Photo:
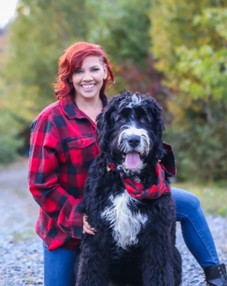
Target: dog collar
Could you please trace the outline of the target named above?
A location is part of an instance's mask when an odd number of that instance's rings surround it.
[[[145,189],[143,185],[132,178],[132,175],[137,173],[134,172],[128,173],[123,172],[122,170],[118,170],[114,164],[110,163],[108,164],[107,165],[107,171],[115,170],[116,171],[120,174],[121,181],[123,185],[127,191],[129,195],[136,199],[156,199],[165,193],[170,192],[170,186],[168,182],[166,181],[165,176],[165,171],[164,171],[159,163],[157,163],[155,172],[157,179],[157,180],[156,184],[155,184],[149,188]]]
[[[140,173],[137,171],[131,171],[130,169],[130,171],[126,173],[122,170],[117,168],[116,165],[115,165],[112,163],[108,163],[106,167],[107,172],[108,172],[112,170],[113,170],[117,171],[120,175],[121,178],[127,177],[131,177],[132,175],[136,175]]]

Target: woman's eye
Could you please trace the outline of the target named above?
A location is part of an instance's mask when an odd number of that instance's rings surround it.
[[[92,71],[96,71],[95,72],[100,70],[98,69],[100,68],[93,68]]]
[[[82,72],[83,71],[79,69],[74,72],[77,74],[81,74]]]

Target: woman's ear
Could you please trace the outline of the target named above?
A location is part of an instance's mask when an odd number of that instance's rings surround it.
[[[103,68],[104,68],[104,80],[106,80],[108,75],[108,73],[106,63]]]

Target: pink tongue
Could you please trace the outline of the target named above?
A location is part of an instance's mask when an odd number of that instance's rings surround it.
[[[135,152],[130,152],[126,154],[126,159],[125,161],[128,168],[133,169],[137,168],[138,167],[140,162],[140,158],[139,153]]]

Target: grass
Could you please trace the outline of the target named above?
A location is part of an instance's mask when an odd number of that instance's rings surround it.
[[[227,181],[216,182],[208,181],[206,182],[182,182],[172,183],[172,186],[175,187],[183,189],[193,193],[198,196],[201,202],[203,209],[206,214],[206,215],[211,214],[216,215],[227,216]]]
[[[28,162],[28,158],[24,157],[18,157],[20,158],[16,161],[7,163],[1,163],[0,166],[0,172],[10,170],[17,170],[21,168],[21,166],[27,166]]]
[[[28,190],[13,188],[15,189],[12,189],[13,192],[22,197],[27,197],[29,194]]]
[[[12,236],[13,234],[12,241],[15,242],[25,241],[35,237],[36,235],[36,233],[32,230],[28,229],[24,231],[13,231]]]

